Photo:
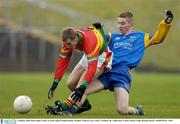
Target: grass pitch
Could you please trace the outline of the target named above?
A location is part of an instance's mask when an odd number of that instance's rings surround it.
[[[67,89],[66,82],[67,76],[64,77],[56,91],[53,100],[47,100],[47,93],[51,84],[53,77],[53,73],[0,73],[0,118],[120,118],[180,118],[180,74],[155,74],[157,73],[145,74],[140,73],[133,74],[133,79],[130,96],[130,105],[135,106],[138,104],[142,104],[146,116],[124,116],[120,115],[116,112],[115,105],[115,101],[114,94],[108,90],[89,96],[89,100],[93,106],[91,110],[82,114],[71,117],[65,116],[59,116],[47,115],[44,109],[44,104],[52,104],[55,100],[59,99],[61,100],[66,98],[71,92]],[[33,108],[29,113],[25,114],[19,114],[14,111],[13,106],[13,102],[15,98],[20,95],[27,95],[32,99],[33,103]]]

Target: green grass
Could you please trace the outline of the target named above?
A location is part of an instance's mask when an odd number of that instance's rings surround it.
[[[90,100],[93,107],[91,110],[82,114],[71,117],[63,116],[57,116],[47,115],[44,110],[44,104],[52,104],[54,100],[60,99],[62,100],[68,96],[70,92],[67,88],[65,80],[66,80],[67,76],[64,77],[61,83],[55,92],[55,96],[52,101],[47,99],[47,93],[52,81],[53,74],[51,73],[0,73],[0,118],[180,118],[180,89],[179,91],[180,83],[180,74],[158,74],[154,73],[150,74],[133,74],[133,79],[131,91],[130,96],[130,105],[134,106],[138,104],[142,104],[146,115],[141,117],[137,116],[123,116],[116,113],[115,106],[115,100],[113,92],[105,91],[89,96],[89,100]],[[25,114],[19,114],[14,111],[13,106],[13,102],[15,98],[20,95],[26,95],[32,98],[33,104],[33,108],[29,113]]]

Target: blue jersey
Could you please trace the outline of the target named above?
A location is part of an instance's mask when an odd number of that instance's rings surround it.
[[[99,77],[98,78],[102,83],[106,89],[114,90],[114,88],[119,87],[124,88],[128,93],[131,86],[131,75],[129,69],[131,69],[137,66],[140,62],[144,54],[145,48],[149,47],[149,46],[163,42],[164,39],[169,30],[171,25],[165,23],[163,19],[160,23],[158,28],[154,35],[150,35],[149,33],[141,32],[132,32],[128,34],[113,33],[111,34],[106,35],[107,40],[109,43],[109,48],[113,53],[112,70],[108,72],[103,74]]]
[[[113,57],[112,65],[121,64],[128,66],[129,68],[133,68],[137,66],[140,62],[144,54],[145,47],[144,40],[145,32],[132,32],[128,34],[113,33],[110,35],[106,35],[107,40],[111,42],[109,42],[109,47],[111,51],[113,51],[114,56]]]
[[[163,41],[167,34],[171,26],[171,24],[168,24],[163,21],[165,20],[162,20],[159,25],[157,31],[156,30],[155,34],[151,35],[149,33],[141,32],[131,32],[128,34],[114,33],[107,35],[106,36],[108,43],[109,41],[109,46],[110,50],[114,53],[112,64],[112,66],[118,64],[128,66],[130,69],[136,67],[140,62],[144,54],[144,52],[145,48],[149,47],[149,46],[163,42]]]

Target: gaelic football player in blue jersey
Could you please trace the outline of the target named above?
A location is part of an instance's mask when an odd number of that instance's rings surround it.
[[[92,93],[101,91],[104,89],[108,89],[115,92],[114,93],[116,98],[116,109],[118,113],[125,115],[131,114],[138,115],[144,115],[144,113],[141,106],[139,104],[136,108],[129,106],[129,94],[132,80],[130,70],[138,66],[143,57],[145,49],[152,45],[158,44],[162,42],[165,38],[171,26],[172,20],[173,20],[173,16],[172,12],[169,10],[165,12],[165,19],[162,20],[159,25],[156,32],[153,35],[145,32],[138,32],[133,30],[133,14],[130,12],[125,12],[121,13],[117,19],[117,23],[119,30],[120,33],[110,33],[106,35],[106,37],[108,41],[110,50],[114,53],[113,54],[112,69],[108,72],[101,75],[88,86],[80,102],[74,103],[71,108],[66,111],[65,113],[67,113],[74,114],[77,110],[84,102],[87,96],[87,95],[92,94]],[[57,108],[61,108],[60,105],[57,104]]]

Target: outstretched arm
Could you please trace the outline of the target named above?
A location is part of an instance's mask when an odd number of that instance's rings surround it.
[[[145,46],[146,47],[150,46],[151,45],[157,44],[163,42],[171,26],[171,24],[173,19],[173,15],[171,11],[169,10],[167,11],[165,11],[165,19],[161,21],[159,25],[157,30],[153,36],[150,36],[150,34],[146,33],[144,38]]]
[[[72,52],[72,50],[65,48],[67,47],[63,44],[62,43],[61,49],[59,55],[59,57],[57,63],[56,70],[54,74],[54,79],[52,84],[48,92],[48,99],[51,99],[53,96],[54,92],[58,85],[58,84],[62,77],[69,63]]]

